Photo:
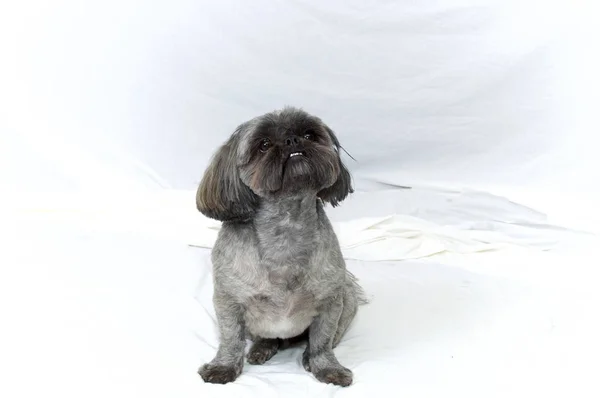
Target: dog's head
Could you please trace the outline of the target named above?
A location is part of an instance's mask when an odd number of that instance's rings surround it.
[[[342,162],[339,154],[340,144],[333,131],[318,118],[296,108],[285,108],[253,119],[239,126],[226,143],[217,151],[204,175],[197,192],[196,201],[198,210],[208,217],[223,221],[242,221],[251,219],[261,199],[274,199],[315,194],[323,201],[335,206],[353,192],[350,174]]]

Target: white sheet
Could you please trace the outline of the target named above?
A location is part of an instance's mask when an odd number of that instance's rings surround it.
[[[586,232],[598,232],[598,121],[599,65],[595,3],[525,0],[453,0],[418,2],[375,0],[137,1],[27,0],[0,4],[0,397],[45,397],[352,396],[464,396],[597,396],[598,320],[598,239]],[[194,371],[214,355],[216,344],[208,250],[219,227],[194,211],[192,193],[212,153],[241,121],[286,104],[302,106],[328,122],[357,162],[344,158],[354,175],[358,192],[339,209],[328,209],[339,233],[345,256],[371,297],[336,353],[355,372],[356,382],[349,390],[322,385],[299,367],[299,349],[282,352],[264,367],[248,366],[238,383],[223,387],[203,384]]]
[[[380,191],[376,193],[358,193],[352,196],[339,208],[326,208],[331,217],[345,258],[370,261],[402,260],[428,257],[444,253],[457,255],[480,252],[524,249],[543,250],[568,248],[572,243],[592,239],[593,234],[552,224],[544,214],[487,193],[468,190],[452,192],[428,189],[409,189]],[[9,204],[10,211],[1,211],[10,218],[12,209],[18,209],[17,214],[29,218],[69,222],[91,231],[120,231],[138,234],[154,238],[167,239],[204,248],[212,248],[221,223],[204,217],[195,209],[195,191],[165,191],[160,193],[111,193],[91,195],[46,195],[41,203],[37,196],[20,197]]]
[[[598,120],[594,104],[598,104],[598,25],[593,16],[594,2],[580,7],[571,2],[527,0],[449,0],[420,3],[380,0],[209,1],[187,0],[148,2],[136,0],[111,0],[99,2],[29,0],[3,3],[0,12],[2,59],[0,66],[1,105],[0,186],[7,190],[120,190],[133,187],[191,189],[199,180],[211,154],[241,121],[287,104],[298,105],[323,117],[337,132],[342,143],[358,162],[345,158],[360,183],[377,181],[410,186],[422,184],[460,189],[467,187],[504,195],[524,195],[544,188],[552,196],[572,195],[576,198],[598,193],[594,181],[600,180],[597,147]],[[547,198],[535,198],[534,208],[546,204]]]
[[[355,385],[343,390],[319,383],[299,365],[301,348],[282,352],[264,366],[247,366],[238,382],[224,387],[204,384],[195,372],[199,365],[213,356],[218,343],[211,300],[212,290],[209,252],[176,241],[145,235],[143,225],[136,231],[97,229],[68,220],[21,217],[18,223],[2,224],[3,242],[11,242],[1,250],[0,300],[3,326],[0,330],[0,371],[3,375],[0,391],[1,396],[121,397],[274,396],[343,396],[386,395],[392,390],[402,396],[531,396],[537,394],[595,396],[595,362],[599,351],[596,283],[585,275],[586,269],[598,263],[593,251],[561,255],[550,252],[493,252],[463,255],[459,259],[443,257],[399,262],[367,262],[348,260],[348,267],[358,275],[372,302],[364,307],[336,352],[341,361],[355,372]]]

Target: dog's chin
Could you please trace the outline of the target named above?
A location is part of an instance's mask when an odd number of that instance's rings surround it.
[[[310,164],[310,160],[303,157],[298,157],[294,158],[290,158],[285,164],[282,177],[282,184],[280,192],[280,195],[298,195],[315,193],[323,188],[326,183],[323,177],[316,174]]]
[[[303,177],[309,175],[312,171],[312,166],[309,159],[302,155],[298,155],[300,156],[291,157],[287,159],[283,165],[283,178]]]

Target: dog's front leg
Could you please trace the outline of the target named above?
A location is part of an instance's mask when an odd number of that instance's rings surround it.
[[[214,302],[220,334],[220,342],[217,354],[212,361],[202,366],[198,372],[205,382],[223,384],[234,381],[242,372],[245,347],[246,343],[245,336],[243,314],[243,307],[235,302],[230,296],[222,294],[215,293]]]
[[[352,382],[352,372],[339,363],[333,352],[333,342],[343,308],[342,294],[338,296],[329,300],[322,306],[318,316],[313,321],[309,327],[309,342],[303,356],[303,363],[306,369],[314,374],[317,379],[322,382],[343,386],[349,386]]]

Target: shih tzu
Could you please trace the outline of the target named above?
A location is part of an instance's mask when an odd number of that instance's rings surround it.
[[[214,273],[214,302],[220,334],[220,344],[215,359],[199,368],[199,373],[205,382],[224,384],[235,380],[242,372],[247,337],[253,342],[246,359],[252,364],[263,364],[279,350],[299,341],[308,341],[302,359],[303,367],[322,382],[345,386],[352,384],[352,372],[339,363],[333,351],[352,321],[363,298],[363,293],[352,274],[347,270],[337,238],[323,208],[325,202],[336,206],[352,192],[351,176],[339,157],[340,144],[333,131],[318,118],[296,108],[286,108],[253,119],[239,126],[225,144],[217,151],[204,175],[197,192],[196,200],[199,211],[208,217],[224,221],[211,255]]]

